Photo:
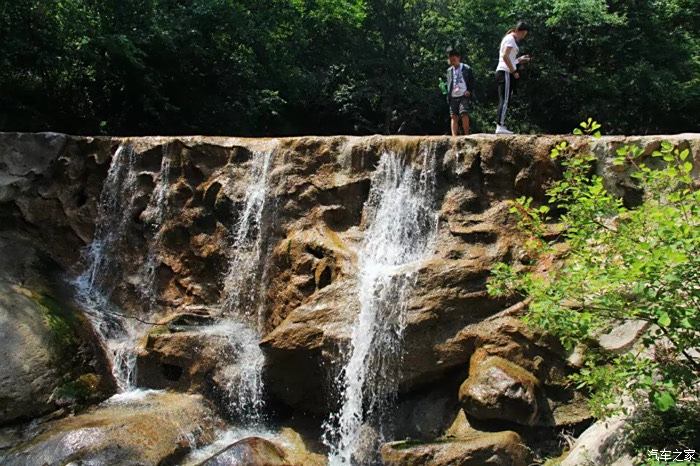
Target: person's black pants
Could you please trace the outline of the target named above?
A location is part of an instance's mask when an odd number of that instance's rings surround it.
[[[505,121],[506,115],[517,81],[510,72],[500,71],[496,71],[496,79],[498,86],[499,103],[497,115],[497,124],[505,127]]]

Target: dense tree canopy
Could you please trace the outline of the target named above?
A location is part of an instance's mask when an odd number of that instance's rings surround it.
[[[147,0],[0,0],[0,130],[127,134],[175,134],[192,133],[254,135],[357,133],[443,133],[448,129],[446,105],[438,85],[446,67],[445,50],[449,45],[461,48],[477,74],[479,104],[474,110],[475,130],[490,131],[495,116],[496,92],[493,76],[499,42],[506,29],[520,17],[530,21],[532,31],[522,50],[536,57],[525,75],[511,120],[519,131],[563,132],[588,115],[613,124],[613,132],[675,132],[695,130],[700,124],[700,12],[694,0]]]

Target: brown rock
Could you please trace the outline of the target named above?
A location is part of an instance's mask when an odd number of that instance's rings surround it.
[[[73,462],[92,464],[122,464],[149,465],[174,464],[181,459],[192,449],[213,441],[217,420],[199,396],[164,393],[136,394],[118,396],[82,414],[39,425],[31,434],[34,438],[0,455],[1,462],[5,465],[21,465],[36,464],[61,465]]]
[[[430,443],[414,443],[410,441],[388,443],[381,448],[382,463],[387,466],[527,466],[529,462],[529,452],[517,433],[508,431],[494,433],[476,433],[469,437],[457,440],[443,440]]]
[[[541,390],[539,380],[530,372],[517,365],[497,356],[485,356],[485,352],[481,351],[476,353],[472,358],[469,377],[460,388],[459,397],[463,408],[468,415],[480,420],[489,420],[506,421],[531,426],[550,423],[548,406]]]
[[[201,466],[235,466],[239,465],[254,466],[289,466],[289,463],[285,460],[286,456],[285,452],[275,444],[267,440],[257,437],[250,437],[241,440],[231,445],[207,460],[201,463]]]

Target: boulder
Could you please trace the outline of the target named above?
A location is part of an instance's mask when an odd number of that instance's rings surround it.
[[[603,349],[619,354],[625,353],[630,350],[651,325],[647,322],[638,320],[630,320],[622,323],[616,326],[608,332],[600,335],[597,338],[598,342]]]
[[[614,416],[609,419],[597,421],[582,433],[576,441],[570,451],[561,463],[561,466],[576,466],[592,464],[603,466],[610,466],[615,465],[624,466],[634,464],[628,456],[627,447],[628,443],[630,416],[622,414]]]
[[[229,362],[236,356],[232,352],[230,341],[231,336],[227,335],[223,326],[217,326],[213,318],[208,315],[187,313],[173,315],[161,321],[147,333],[137,353],[136,368],[137,386],[155,389],[171,389],[181,391],[201,391],[208,382],[219,365]]]
[[[0,237],[0,255],[4,260],[0,273],[0,354],[6,355],[0,359],[0,424],[34,418],[63,406],[70,406],[101,400],[114,391],[114,384],[100,346],[85,316],[78,310],[50,275],[59,267],[36,249],[31,242],[24,238],[3,233]]]
[[[165,389],[204,394],[229,416],[235,419],[242,414],[241,409],[246,410],[240,403],[241,390],[249,389],[250,377],[258,377],[263,365],[263,357],[258,345],[258,335],[250,326],[229,318],[215,318],[209,315],[177,314],[152,329],[144,339],[137,356],[136,369],[137,386],[158,389]]]
[[[528,466],[530,457],[529,451],[517,433],[510,431],[491,433],[475,433],[470,436],[456,440],[447,439],[426,443],[407,441],[394,442],[383,445],[381,451],[382,463],[387,466]]]
[[[278,432],[272,433],[266,432],[264,438],[256,436],[245,437],[236,441],[225,448],[213,449],[219,442],[213,444],[187,458],[183,464],[196,464],[200,466],[230,466],[257,465],[272,466],[276,465],[293,466],[327,466],[327,456],[311,451],[299,433],[290,427],[283,427]],[[202,453],[215,451],[216,453],[202,461]],[[235,437],[237,433],[235,429],[224,435],[223,439],[232,433]]]
[[[212,441],[218,421],[200,396],[158,392],[133,392],[115,396],[103,403],[81,414],[41,424],[29,433],[28,441],[0,454],[0,462],[7,466],[40,465],[54,466],[69,464],[110,464],[151,465],[176,464],[192,449]]]
[[[281,448],[274,443],[259,437],[249,437],[236,442],[202,463],[201,466],[235,466],[239,465],[254,466],[290,466],[286,459],[286,454]]]
[[[509,361],[497,356],[484,356],[485,352],[477,352],[472,358],[469,376],[459,389],[459,396],[462,407],[469,416],[479,420],[489,420],[506,421],[528,426],[552,424],[550,412],[539,381],[532,373]]]

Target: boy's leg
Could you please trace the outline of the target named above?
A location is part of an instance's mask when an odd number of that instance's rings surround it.
[[[459,135],[459,119],[458,115],[452,113],[451,118],[451,132],[453,137]]]
[[[462,125],[463,131],[465,135],[470,135],[470,120],[468,112],[469,112],[469,100],[467,97],[463,97],[460,99],[459,112],[460,118]]]
[[[470,133],[470,119],[468,114],[467,113],[463,113],[459,116],[461,117],[462,125],[463,130],[465,135],[469,135]]]

